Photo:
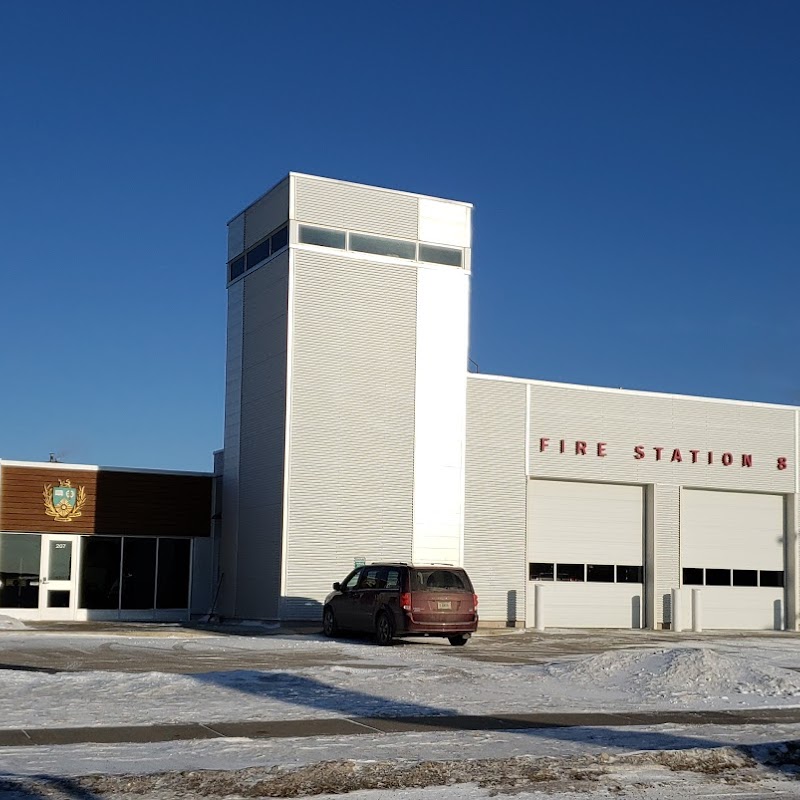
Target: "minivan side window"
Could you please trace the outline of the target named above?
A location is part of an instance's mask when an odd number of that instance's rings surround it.
[[[381,588],[379,584],[379,580],[381,569],[380,567],[367,567],[362,571],[363,577],[359,588],[364,590]]]
[[[385,588],[388,590],[394,590],[400,588],[400,570],[396,568],[388,568],[387,572]]]
[[[361,575],[362,570],[358,569],[353,572],[346,580],[343,585],[344,588],[350,590],[355,588]]]

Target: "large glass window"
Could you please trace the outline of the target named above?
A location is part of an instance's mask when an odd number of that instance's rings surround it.
[[[457,249],[423,244],[419,244],[419,261],[462,267],[462,251]]]
[[[154,603],[156,560],[156,540],[151,538],[141,538],[125,537],[123,547],[122,586],[122,609],[153,609]]]
[[[79,602],[80,608],[93,609],[118,609],[120,597],[121,538],[94,536],[83,537]]]
[[[341,249],[345,249],[346,245],[346,235],[344,231],[321,228],[304,225],[299,226],[299,239],[301,243]]]
[[[284,227],[273,234],[271,238],[272,252],[274,254],[288,245],[288,227]]]
[[[36,534],[14,534],[2,533],[0,537],[0,607],[11,608],[37,608],[39,603],[40,562],[41,552],[41,537]]]
[[[245,270],[245,257],[242,256],[230,262],[229,269],[229,280],[232,281],[242,275]]]
[[[187,539],[176,539],[160,538],[158,542],[158,571],[156,608],[163,609],[183,609],[188,608],[191,541]]]
[[[247,269],[250,269],[259,263],[270,257],[270,240],[268,239],[255,247],[247,253]]]
[[[350,250],[380,255],[389,256],[414,260],[416,255],[416,244],[412,242],[358,234],[350,234]]]

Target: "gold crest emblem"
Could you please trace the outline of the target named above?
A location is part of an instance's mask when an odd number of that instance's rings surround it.
[[[86,502],[86,492],[84,486],[72,487],[69,479],[65,480],[59,479],[59,486],[55,487],[51,484],[45,484],[43,493],[45,513],[58,521],[67,522],[82,516],[82,509]]]

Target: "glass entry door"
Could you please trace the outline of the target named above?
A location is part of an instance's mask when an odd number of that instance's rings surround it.
[[[73,619],[76,604],[75,567],[75,552],[77,541],[71,537],[50,534],[42,536],[40,575],[39,608],[44,619]]]

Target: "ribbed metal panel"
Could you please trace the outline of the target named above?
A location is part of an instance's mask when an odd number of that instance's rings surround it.
[[[526,567],[526,517],[525,434],[526,388],[522,384],[467,379],[467,422],[464,564],[473,581],[480,600],[480,617],[486,621],[522,621],[525,613]]]
[[[245,248],[251,246],[287,221],[289,217],[289,179],[287,178],[279,184],[245,211]]]
[[[678,486],[662,484],[657,484],[653,487],[654,549],[653,558],[655,565],[655,622],[657,628],[670,621],[671,589],[680,586],[680,490]]]
[[[339,183],[305,176],[292,176],[295,183],[295,217],[298,221],[344,229],[417,240],[418,232],[418,197],[376,188]]]
[[[228,288],[226,374],[223,468],[223,507],[225,511],[222,522],[223,533],[220,545],[220,570],[223,580],[221,585],[218,609],[224,616],[235,615],[236,571],[237,561],[241,418],[243,304],[243,282],[237,282]]]
[[[416,318],[416,271],[404,265],[383,265],[335,255],[311,253],[294,251],[293,278],[289,492],[286,583],[282,617],[319,619],[321,604],[333,581],[343,579],[356,558],[410,560],[412,531]]]
[[[641,483],[662,483],[709,488],[789,492],[794,490],[794,470],[777,470],[777,457],[794,455],[794,414],[793,410],[739,404],[545,385],[531,383],[530,466],[532,476]],[[576,455],[575,441],[587,442],[587,455]],[[633,458],[636,445],[644,446],[645,458],[640,460]],[[725,467],[721,459],[724,453],[732,454],[733,464]],[[752,455],[752,467],[742,467],[742,455]],[[606,457],[597,457],[597,443],[605,443]],[[691,463],[691,449],[699,450],[698,463]],[[664,447],[660,461],[656,460],[655,447]],[[546,450],[541,450],[540,437],[549,438]],[[681,461],[671,461],[675,449],[679,449]],[[706,463],[708,451],[713,451],[713,464]],[[567,452],[560,454],[560,442],[563,438]]]
[[[798,546],[798,525],[800,521],[800,494],[793,493],[785,497],[786,523],[786,579],[787,629],[797,631],[799,626],[800,599],[798,595],[799,586],[798,577],[800,573],[800,554]]]
[[[282,518],[286,392],[289,257],[287,253],[245,277],[244,283],[242,406],[241,411],[241,472],[239,502],[238,592],[236,613],[239,618],[273,619],[278,618],[281,574]]]

